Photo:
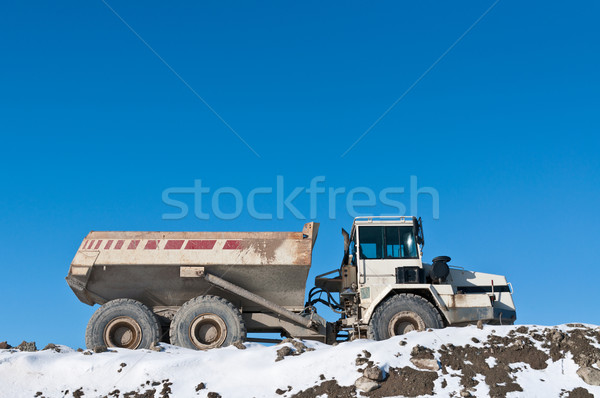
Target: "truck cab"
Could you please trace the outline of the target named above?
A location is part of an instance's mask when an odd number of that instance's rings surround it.
[[[448,264],[452,258],[445,256],[437,256],[429,264],[423,261],[424,234],[421,220],[414,217],[397,216],[355,217],[350,233],[342,232],[345,238],[344,255],[338,276],[330,277],[333,272],[316,277],[316,289],[325,289],[330,297],[332,292],[339,293],[339,302],[333,303],[343,315],[338,324],[339,329],[347,331],[351,337],[362,337],[366,335],[375,339],[382,339],[417,329],[434,328],[463,325],[481,322],[493,324],[513,324],[517,316],[512,298],[512,291],[504,276],[468,271],[460,267]]]

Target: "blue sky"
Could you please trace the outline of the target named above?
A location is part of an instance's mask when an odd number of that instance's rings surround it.
[[[506,275],[514,287],[519,323],[553,324],[576,321],[598,324],[597,297],[600,184],[599,49],[598,2],[517,2],[500,0],[346,156],[341,156],[494,2],[382,2],[367,5],[359,2],[262,2],[107,2],[182,78],[187,86],[101,1],[6,3],[0,15],[0,152],[0,265],[2,273],[0,339],[18,344],[23,339],[83,346],[85,326],[94,309],[79,302],[63,280],[76,250],[88,230],[301,230],[303,223],[287,211],[283,219],[255,220],[245,212],[235,220],[200,220],[191,214],[180,220],[163,220],[163,215],[174,211],[161,200],[164,189],[192,186],[197,179],[209,188],[233,187],[245,196],[256,187],[275,187],[277,176],[283,176],[287,194],[295,187],[307,187],[314,176],[325,176],[325,188],[367,187],[377,192],[390,187],[405,187],[406,193],[398,196],[410,213],[410,177],[416,175],[419,187],[434,187],[440,195],[439,219],[433,217],[431,197],[420,195],[417,214],[423,217],[426,237],[425,260],[448,254],[458,266]],[[338,266],[342,252],[341,227],[349,228],[353,219],[342,210],[330,220],[326,200],[319,200],[316,221],[322,222],[308,285],[314,276]],[[189,88],[193,88],[253,149],[249,149]],[[256,207],[275,213],[273,198],[265,197]],[[380,204],[364,209],[364,214],[390,212]],[[303,196],[294,204],[307,215],[309,202]],[[225,197],[222,209],[232,207]]]

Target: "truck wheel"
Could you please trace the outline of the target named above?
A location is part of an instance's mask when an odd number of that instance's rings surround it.
[[[214,296],[200,296],[186,302],[176,313],[171,323],[170,332],[171,343],[186,348],[203,350],[231,345],[236,342],[246,340],[246,328],[240,312],[232,303],[220,297]]]
[[[115,299],[104,304],[94,313],[89,322],[86,331],[86,346],[90,349],[100,346],[134,349],[141,348],[150,348],[151,344],[159,341],[161,336],[161,328],[157,318],[147,306],[140,302],[130,299]]]
[[[369,324],[368,333],[368,338],[376,340],[383,340],[394,336],[403,334],[415,330],[423,330],[427,328],[443,328],[443,322],[440,314],[434,306],[423,297],[412,294],[399,294],[389,298],[380,304],[376,309]]]

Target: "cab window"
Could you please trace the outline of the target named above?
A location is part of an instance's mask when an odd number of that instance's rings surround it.
[[[412,258],[418,258],[417,247],[413,233],[413,228],[410,226],[361,226],[359,229],[360,255],[361,259]]]

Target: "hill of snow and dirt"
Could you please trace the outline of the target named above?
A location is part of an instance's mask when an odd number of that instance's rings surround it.
[[[465,397],[587,397],[600,396],[600,326],[568,324],[554,327],[530,326],[495,326],[452,328],[411,333],[380,342],[361,340],[330,346],[314,342],[290,340],[271,347],[250,343],[202,352],[161,344],[153,350],[110,349],[104,353],[52,345],[38,352],[32,343],[13,348],[2,342],[0,348],[0,397],[211,397],[297,397],[410,397],[435,395]]]

